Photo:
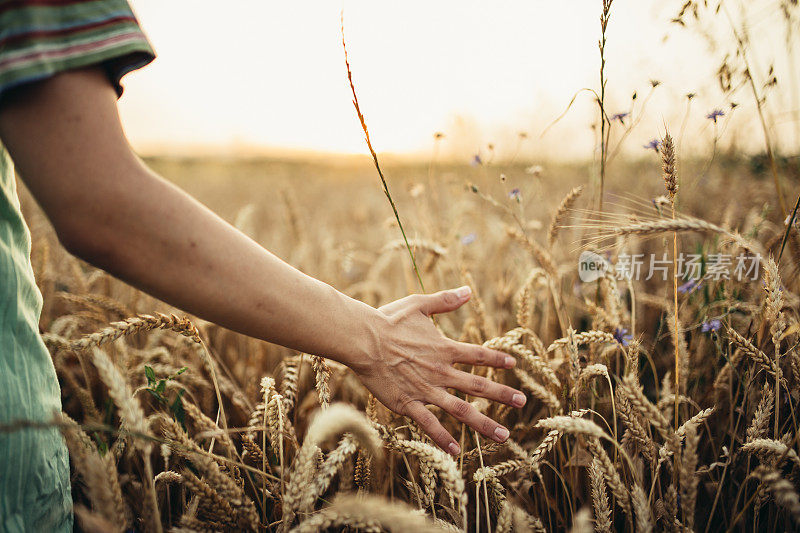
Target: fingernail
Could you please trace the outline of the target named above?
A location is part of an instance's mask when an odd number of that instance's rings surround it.
[[[515,358],[511,357],[512,356],[507,356],[505,359],[505,367],[507,368],[511,368],[515,366],[516,362]]]
[[[505,428],[501,426],[497,428],[496,429],[494,433],[496,438],[498,442],[504,442],[509,436],[509,431]]]
[[[471,288],[468,286],[463,286],[454,290],[454,291],[458,297],[463,299],[464,298],[468,297],[471,293]]]
[[[452,443],[448,445],[448,450],[451,455],[458,455],[460,452],[460,448],[456,443]]]
[[[515,393],[512,398],[512,404],[517,407],[521,407],[525,405],[526,401],[526,397],[522,394],[518,393]]]

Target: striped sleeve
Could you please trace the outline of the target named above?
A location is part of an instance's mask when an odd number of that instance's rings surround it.
[[[104,68],[118,95],[122,94],[121,79],[125,74],[151,62],[155,56],[130,7],[126,0],[0,0],[0,103],[8,90],[72,69],[98,65]]]

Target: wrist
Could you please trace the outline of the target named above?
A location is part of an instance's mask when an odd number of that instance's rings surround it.
[[[388,322],[386,315],[378,310],[364,303],[337,292],[344,301],[341,308],[346,309],[345,317],[346,326],[342,331],[346,332],[331,354],[331,358],[358,372],[370,366],[377,356],[381,353],[382,337]]]

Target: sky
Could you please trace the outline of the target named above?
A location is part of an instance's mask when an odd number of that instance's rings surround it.
[[[130,1],[158,56],[153,64],[126,77],[119,111],[131,141],[141,153],[170,153],[206,149],[228,152],[288,149],[363,154],[365,146],[347,82],[340,33],[342,7],[350,61],[359,98],[376,151],[425,155],[433,149],[435,131],[445,133],[440,150],[457,158],[480,152],[485,158],[491,142],[498,157],[553,158],[591,157],[595,141],[590,125],[598,118],[590,92],[581,92],[566,117],[542,134],[546,127],[564,110],[578,89],[598,87],[600,0],[405,0],[294,0],[289,3],[263,0],[134,0]],[[669,23],[682,1],[615,0],[607,36],[608,113],[627,112],[632,92],[638,91],[640,106],[649,90],[651,78],[662,82],[647,103],[643,119],[624,145],[633,152],[668,128],[679,129],[686,111],[685,93],[696,92],[685,130],[692,146],[708,146],[715,133],[705,114],[726,104],[714,78],[720,51],[711,49],[699,34]],[[758,19],[767,55],[783,41],[768,42],[778,25]],[[773,2],[765,0],[762,7],[756,14],[763,19]],[[528,138],[520,144],[518,132],[527,132]]]

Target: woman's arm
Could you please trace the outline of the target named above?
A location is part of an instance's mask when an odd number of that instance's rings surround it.
[[[510,368],[515,360],[499,352],[446,339],[427,316],[455,310],[469,299],[468,288],[427,295],[413,295],[376,310],[289,266],[177,188],[150,171],[131,150],[119,121],[114,90],[99,68],[68,72],[18,90],[0,105],[0,138],[8,149],[21,176],[46,213],[68,252],[179,308],[232,330],[309,353],[331,358],[351,367],[374,395],[390,409],[415,419],[442,449],[458,454],[458,445],[424,404],[435,404],[489,438],[503,442],[509,433],[468,403],[446,392],[445,387],[519,407],[525,404],[525,396],[511,388],[454,369],[453,362]]]

